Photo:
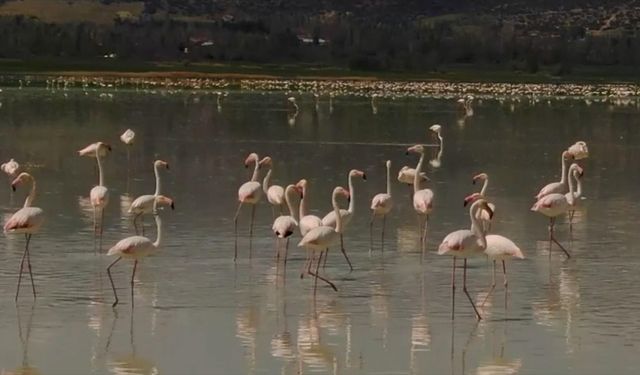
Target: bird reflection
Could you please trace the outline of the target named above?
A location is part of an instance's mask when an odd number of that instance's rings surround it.
[[[296,120],[298,115],[298,111],[296,111],[294,112],[288,113],[287,118],[287,123],[289,126],[290,127],[294,127],[296,123]]]
[[[133,203],[133,198],[127,194],[119,195],[120,201],[120,213],[122,229],[127,230],[130,226],[131,215],[129,213],[129,209],[131,206],[132,201]]]
[[[23,331],[23,324],[22,322],[20,308],[16,307],[19,338],[22,346],[22,361],[21,366],[11,371],[2,371],[1,375],[39,375],[40,371],[36,368],[29,365],[28,350],[30,336],[32,328],[35,305],[32,305],[29,311],[25,329]]]
[[[236,336],[245,350],[244,355],[249,368],[249,373],[254,373],[256,367],[257,333],[257,329],[259,318],[259,312],[256,306],[242,307],[236,315]]]
[[[396,234],[397,248],[399,252],[404,253],[412,253],[417,251],[420,247],[420,232],[415,230],[415,226],[405,222],[398,225],[396,229]]]
[[[307,365],[313,372],[322,371],[326,373],[331,369],[335,374],[336,370],[335,362],[336,358],[330,346],[321,342],[319,322],[314,313],[310,316],[299,320],[299,324],[297,334],[297,345],[299,356],[299,363],[298,374],[304,374],[304,365]]]
[[[431,336],[429,328],[428,321],[426,314],[426,305],[425,282],[424,272],[420,272],[420,294],[418,297],[421,302],[420,311],[416,313],[414,313],[411,319],[411,336],[410,359],[409,366],[411,375],[419,373],[416,362],[416,356],[418,353],[427,351],[431,342]]]
[[[134,338],[134,317],[132,312],[130,316],[130,324],[129,328],[131,352],[129,354],[118,356],[106,363],[111,372],[117,375],[157,375],[159,372],[157,367],[150,361],[137,355]],[[118,314],[114,311],[112,327],[111,332],[107,341],[106,352],[108,354],[110,350],[111,342],[118,318]]]
[[[379,95],[377,94],[373,94],[371,98],[371,104],[372,114],[376,115],[378,112],[377,102],[376,98],[377,99]]]
[[[385,350],[387,346],[388,328],[388,323],[390,316],[389,295],[390,293],[383,287],[382,283],[372,283],[371,288],[371,295],[370,308],[373,327],[382,327],[382,345]]]
[[[491,359],[481,363],[476,370],[476,375],[514,375],[518,373],[522,366],[522,359],[511,359],[505,358],[506,329],[507,323],[506,321],[502,323],[503,331],[500,341],[500,349],[497,354],[494,352]]]
[[[443,152],[443,147],[439,147],[436,156],[429,161],[430,166],[435,169],[440,168],[441,166],[441,160]]]

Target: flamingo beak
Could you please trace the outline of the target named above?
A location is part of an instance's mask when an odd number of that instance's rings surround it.
[[[166,162],[165,166],[168,171],[170,168],[169,164],[167,163]]]
[[[173,201],[172,201],[170,206],[172,210],[175,210],[175,205]]]
[[[107,144],[104,145],[106,146],[108,151],[111,152],[112,150],[112,149],[111,145]]]
[[[468,205],[469,201],[466,199],[465,198],[463,205],[463,207],[466,207]]]
[[[489,214],[489,218],[492,219],[494,215],[494,213],[492,209],[487,205],[489,204],[485,204],[484,207],[484,208]]]
[[[475,177],[472,181],[472,185],[475,185],[476,184],[476,180]]]
[[[17,185],[13,184],[11,186],[12,191],[15,192],[16,190],[16,186]]]
[[[367,181],[365,180],[367,180],[366,174],[363,173],[362,176],[363,180]]]

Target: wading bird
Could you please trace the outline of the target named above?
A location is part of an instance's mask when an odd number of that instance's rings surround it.
[[[238,198],[239,204],[234,217],[234,235],[235,239],[234,244],[234,262],[237,258],[238,238],[238,219],[242,206],[245,204],[251,205],[251,215],[249,239],[249,258],[251,258],[252,252],[252,239],[256,205],[259,201],[262,195],[262,191],[260,182],[258,182],[259,175],[259,171],[261,164],[259,157],[256,153],[251,153],[246,159],[244,163],[247,169],[251,163],[254,163],[254,169],[251,180],[241,185],[238,191]]]
[[[423,258],[425,253],[427,232],[428,227],[429,215],[432,212],[434,195],[433,191],[427,188],[423,189],[420,189],[420,181],[417,174],[414,174],[414,180],[413,187],[414,191],[413,196],[413,205],[414,209],[418,215],[421,249],[421,259]],[[410,153],[416,153],[420,154],[420,158],[415,170],[419,173],[423,167],[425,156],[425,147],[422,145],[416,145],[407,149],[407,155]],[[421,224],[423,220],[425,224]]]
[[[292,195],[296,193],[302,194],[302,189],[296,185],[290,184],[285,188],[285,201],[289,211],[289,215],[282,215],[277,217],[274,221],[272,228],[273,233],[276,237],[276,262],[279,261],[282,244],[281,245],[282,240],[286,240],[284,258],[284,264],[286,265],[287,261],[289,238],[295,231],[298,227],[298,222],[296,219],[296,211],[293,205],[292,199]]]
[[[169,170],[169,164],[162,160],[157,160],[153,163],[155,179],[155,191],[153,195],[150,194],[138,196],[132,203],[127,213],[134,215],[133,224],[137,235],[138,231],[137,222],[139,218],[141,220],[142,228],[141,232],[144,236],[144,214],[152,213],[155,202],[155,197],[160,196],[162,187],[159,169],[162,168]],[[165,196],[159,203],[162,205],[168,205],[173,209],[175,208],[172,200],[169,202]]]
[[[91,189],[90,194],[90,201],[93,208],[94,234],[98,232],[97,219],[97,211],[100,210],[100,225],[99,229],[100,243],[101,243],[104,225],[104,210],[108,204],[109,200],[109,193],[108,189],[104,184],[104,177],[102,163],[102,150],[107,150],[108,146],[102,142],[98,142],[95,152],[99,175],[99,184]]]
[[[370,251],[373,251],[373,226],[376,216],[382,217],[381,242],[381,249],[384,250],[384,239],[386,219],[386,215],[391,211],[393,204],[391,182],[391,160],[386,160],[386,193],[380,193],[374,196],[371,203],[372,214],[370,222]]]
[[[283,187],[279,185],[270,185],[271,178],[273,170],[273,163],[271,157],[266,156],[263,160],[262,164],[269,167],[269,169],[266,175],[263,180],[262,187],[268,201],[272,207],[272,214],[275,219],[276,217],[276,211],[280,214],[282,214],[283,207],[285,199],[285,192]]]
[[[573,155],[568,151],[563,151],[561,158],[562,167],[561,168],[561,180],[557,182],[550,183],[543,187],[535,197],[536,201],[547,195],[552,194],[563,194],[567,193],[568,189],[567,180],[567,166],[568,162],[574,159]]]

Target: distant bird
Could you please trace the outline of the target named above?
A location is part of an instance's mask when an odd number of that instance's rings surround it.
[[[265,177],[264,177],[262,185],[263,191],[267,197],[268,202],[271,204],[273,217],[276,218],[276,210],[278,213],[282,213],[285,197],[285,190],[282,186],[278,185],[270,185],[271,178],[273,170],[273,163],[271,157],[266,156],[263,160],[262,164],[269,167],[269,169]]]
[[[439,256],[445,254],[453,256],[452,275],[452,281],[451,285],[452,289],[452,320],[455,315],[455,278],[456,262],[457,258],[464,258],[463,279],[463,290],[472,306],[479,321],[482,319],[472,299],[467,290],[466,283],[467,257],[477,256],[483,253],[487,246],[485,234],[482,230],[479,222],[477,218],[478,214],[477,210],[483,209],[487,210],[492,218],[493,214],[485,199],[478,199],[470,206],[469,213],[472,228],[459,230],[449,233],[443,240],[439,246],[438,251]]]
[[[573,179],[569,179],[569,194],[553,193],[546,195],[541,198],[532,206],[531,211],[538,212],[548,217],[549,217],[549,241],[556,243],[569,259],[570,258],[570,254],[557,240],[554,235],[555,220],[557,216],[568,212],[575,202]],[[573,163],[569,169],[569,174],[573,174],[574,169],[578,171],[581,176],[584,173],[580,165]]]
[[[352,169],[348,174],[349,195],[350,199],[348,210],[342,209],[338,211],[342,219],[342,229],[340,232],[340,238],[341,250],[351,270],[353,270],[353,267],[344,247],[344,240],[343,238],[344,232],[353,218],[355,211],[355,191],[353,183],[354,177],[359,177],[366,181],[366,174],[360,170]],[[323,217],[322,222],[324,226],[336,227],[337,225],[336,211],[334,210]],[[326,258],[327,254],[325,257],[326,262]]]
[[[244,163],[247,169],[251,163],[254,163],[254,169],[251,180],[242,184],[238,190],[238,198],[239,204],[234,217],[234,235],[235,239],[234,244],[234,262],[237,258],[238,230],[237,231],[238,218],[243,204],[251,205],[252,209],[251,213],[250,234],[249,233],[250,249],[249,256],[251,259],[252,251],[252,244],[253,226],[255,215],[255,211],[256,205],[259,201],[262,195],[262,191],[260,182],[258,182],[259,174],[259,170],[261,165],[261,161],[256,153],[251,153],[246,159]]]
[[[547,195],[552,194],[563,194],[567,193],[568,189],[567,180],[567,163],[572,160],[574,160],[574,156],[568,151],[563,151],[561,158],[562,167],[561,170],[561,180],[557,182],[550,183],[543,187],[535,197],[536,201]]]
[[[144,214],[152,213],[155,202],[155,197],[161,195],[161,177],[159,172],[159,168],[164,168],[169,170],[169,165],[166,161],[160,160],[155,160],[153,166],[154,166],[155,184],[155,191],[153,195],[142,195],[136,198],[132,203],[127,213],[134,215],[133,224],[137,235],[138,233],[137,220],[142,219],[142,235],[144,235]],[[163,205],[169,205],[173,210],[175,207],[173,201],[165,196],[159,203]]]
[[[472,105],[474,98],[473,96],[469,95],[468,96],[458,99],[457,104],[458,102],[461,106],[464,113],[464,117],[470,117],[474,115],[474,113]]]
[[[443,138],[441,134],[442,130],[442,126],[438,124],[435,124],[431,126],[430,125],[429,129],[434,135],[437,141],[440,148],[444,147],[443,146]]]
[[[296,101],[296,98],[294,97],[288,97],[288,101],[291,105],[294,110],[295,113],[297,114],[299,111],[299,107]]]
[[[320,111],[320,95],[317,93],[313,93],[315,106],[315,111],[318,112]]]
[[[338,196],[350,197],[349,192],[342,187],[336,187],[332,194],[332,205],[334,209],[334,214],[336,218],[336,224],[335,228],[331,226],[325,225],[314,228],[307,233],[298,244],[299,247],[305,247],[312,254],[305,266],[308,274],[315,277],[314,286],[314,295],[316,294],[317,284],[317,280],[320,279],[337,291],[335,284],[323,277],[319,275],[319,266],[322,261],[323,253],[326,257],[329,248],[337,243],[341,235],[343,227],[343,217],[340,213],[340,208],[337,201]],[[310,271],[317,252],[319,254],[317,262],[315,272]]]
[[[9,161],[0,165],[0,170],[6,174],[11,180],[15,178],[18,173],[20,169],[20,167],[19,163],[12,158]]]
[[[130,129],[127,129],[120,137],[120,139],[124,144],[129,146],[134,144],[135,136],[136,135],[134,131]]]
[[[36,196],[36,181],[30,174],[22,172],[12,183],[12,188],[15,192],[17,186],[24,183],[31,182],[31,190],[25,201],[23,207],[11,216],[6,222],[4,226],[4,234],[25,234],[25,250],[21,261],[17,288],[15,298],[16,302],[18,299],[22,274],[23,272],[25,259],[26,259],[32,286],[33,297],[36,298],[35,284],[33,280],[32,267],[30,262],[29,245],[32,235],[38,232],[44,221],[44,213],[42,209],[37,207],[32,206]]]
[[[589,157],[589,151],[586,142],[582,141],[578,141],[569,147],[567,151],[573,155],[575,159],[575,160],[579,160],[584,159]]]
[[[119,257],[107,267],[107,271],[111,284],[115,300],[112,306],[115,307],[119,301],[111,273],[111,268],[123,258],[134,260],[134,264],[131,279],[131,304],[134,305],[134,283],[136,270],[139,260],[157,251],[162,242],[162,221],[156,210],[156,206],[154,203],[153,212],[156,223],[157,231],[157,237],[155,243],[146,237],[140,236],[131,236],[121,240],[107,251],[107,256],[115,256]]]
[[[415,173],[413,187],[414,191],[413,196],[413,205],[420,221],[424,218],[424,222],[423,229],[420,228],[421,260],[424,256],[426,245],[426,239],[428,226],[429,216],[432,211],[433,207],[434,194],[432,190],[428,189],[420,189],[420,181],[417,174]],[[420,158],[415,170],[419,173],[422,169],[425,157],[425,147],[422,145],[416,145],[407,149],[407,155],[410,153],[416,153],[420,154]]]
[[[301,194],[302,189],[290,183],[285,190],[285,198],[286,204],[289,210],[289,215],[281,215],[276,218],[271,229],[276,237],[276,262],[278,262],[280,257],[281,244],[282,240],[286,240],[284,259],[284,263],[286,266],[287,260],[289,237],[298,229],[298,222],[296,218],[296,211],[291,200],[292,199],[292,195],[296,193]]]
[[[104,184],[104,177],[102,163],[102,150],[108,149],[109,146],[99,141],[95,152],[98,156],[96,158],[99,174],[99,184],[91,189],[90,194],[90,201],[94,211],[94,233],[98,231],[97,220],[97,211],[100,210],[100,226],[99,230],[100,240],[102,239],[104,224],[103,225],[104,217],[104,210],[108,204],[109,200],[109,193],[108,189]]]
[[[371,203],[372,216],[370,222],[370,251],[373,251],[373,226],[376,216],[382,216],[381,243],[381,249],[384,250],[384,240],[386,216],[391,210],[393,206],[391,182],[391,161],[387,160],[385,164],[386,166],[386,193],[380,193],[374,196]]]
[[[372,112],[374,115],[378,113],[378,109],[376,99],[380,96],[377,94],[373,94],[371,97],[371,104]]]
[[[107,157],[108,152],[112,151],[111,146],[105,143],[101,142],[95,142],[78,151],[79,156],[83,156],[95,158],[96,156],[96,151],[98,151],[101,157]],[[98,147],[100,143],[103,147]]]

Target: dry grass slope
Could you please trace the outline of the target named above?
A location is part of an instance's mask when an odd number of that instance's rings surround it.
[[[106,5],[95,1],[85,0],[11,0],[0,6],[0,15],[23,15],[36,17],[44,22],[53,23],[78,22],[88,21],[98,24],[112,24],[114,20],[119,14],[136,18],[144,11],[144,4],[142,1],[129,3],[114,3]]]

